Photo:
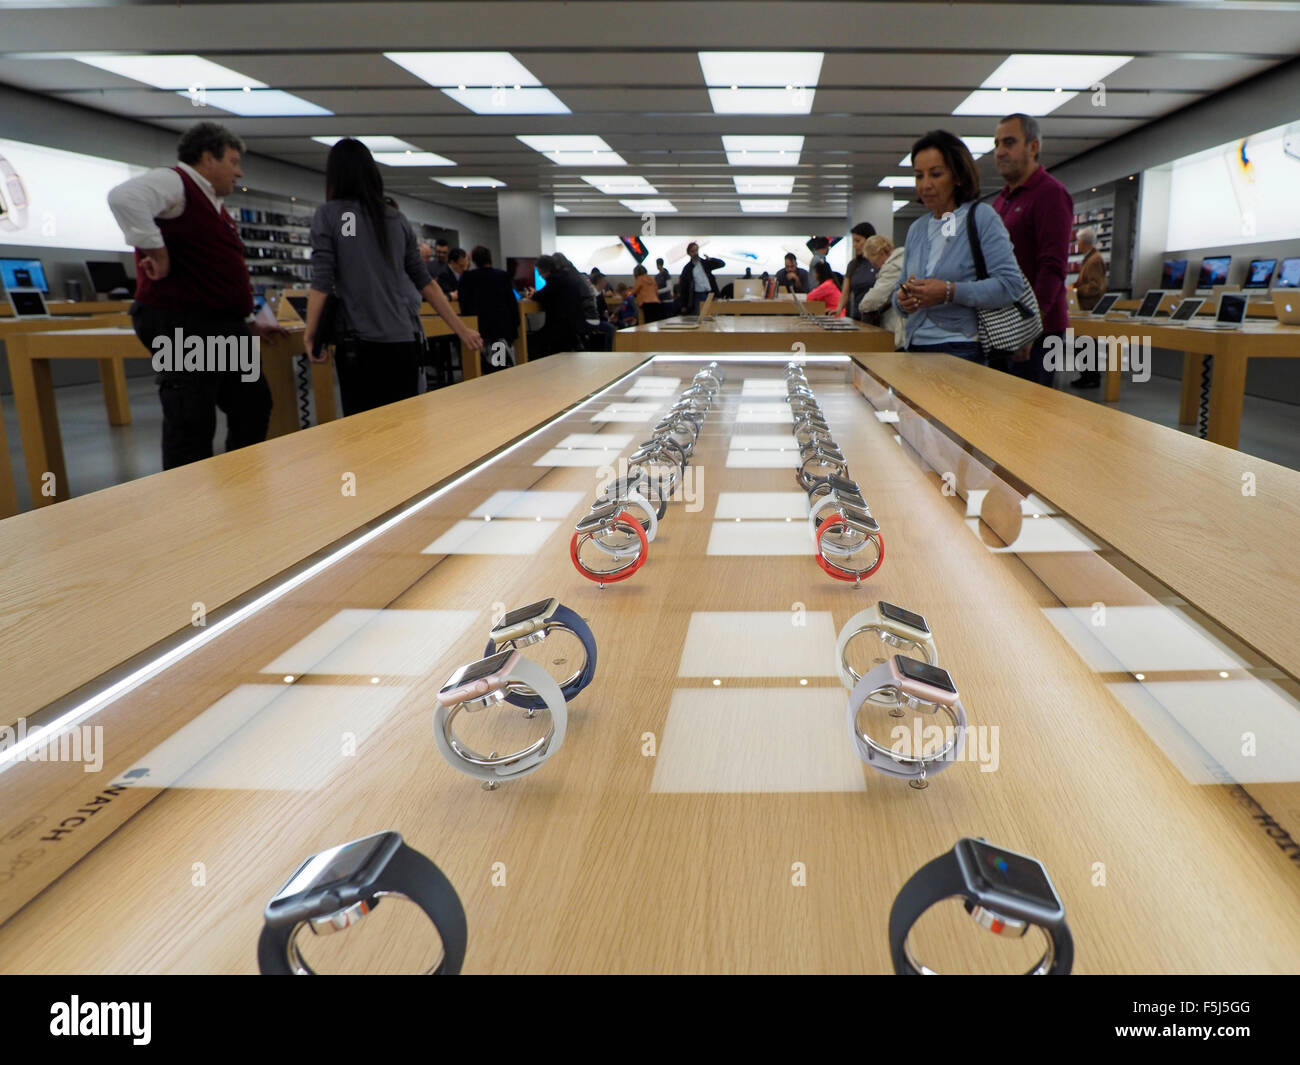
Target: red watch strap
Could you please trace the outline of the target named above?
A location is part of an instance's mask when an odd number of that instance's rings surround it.
[[[575,567],[581,575],[594,582],[603,584],[619,582],[628,579],[644,564],[648,556],[648,542],[645,531],[639,520],[624,510],[613,519],[615,524],[625,524],[636,533],[641,545],[641,550],[635,562],[624,570],[616,571],[610,575],[602,575],[588,569],[581,563],[578,553],[580,539],[593,534],[575,531],[571,537],[570,550],[571,559]]]
[[[839,568],[826,560],[821,551],[821,540],[828,530],[833,527],[843,527],[847,530],[847,523],[843,517],[833,513],[819,526],[816,538],[817,547],[816,562],[830,576],[836,579],[851,582],[856,582],[869,577],[877,571],[883,562],[885,551],[882,533],[876,533],[868,538],[875,541],[878,547],[878,559],[867,571],[856,573]]]

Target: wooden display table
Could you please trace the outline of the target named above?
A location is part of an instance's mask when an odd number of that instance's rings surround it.
[[[876,326],[855,322],[853,331],[823,329],[810,321],[792,316],[758,316],[728,315],[701,324],[698,328],[687,330],[665,328],[682,319],[674,318],[618,331],[615,336],[615,351],[740,352],[798,352],[798,343],[808,352],[891,351],[895,348],[892,332]]]

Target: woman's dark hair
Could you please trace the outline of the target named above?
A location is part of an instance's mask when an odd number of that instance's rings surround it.
[[[813,276],[819,284],[833,279],[834,273],[828,262],[822,259],[815,262],[812,268]]]
[[[470,254],[471,259],[476,268],[483,268],[490,267],[492,263],[491,251],[485,246],[479,245],[474,247]]]
[[[931,130],[912,144],[911,154],[914,164],[918,154],[924,150],[937,149],[954,178],[954,199],[957,206],[980,198],[980,183],[978,171],[970,151],[958,137],[946,130]],[[922,202],[918,196],[916,202]]]
[[[648,271],[643,265],[639,264],[633,267],[633,276],[637,277],[647,275]]]
[[[850,234],[860,236],[865,240],[876,235],[876,229],[870,222],[862,222],[853,226]],[[865,254],[859,254],[854,256],[853,260],[849,266],[849,272],[852,273],[860,263],[867,261]]]
[[[382,177],[370,151],[362,142],[352,138],[343,138],[334,144],[328,155],[326,165],[326,197],[328,201],[349,200],[357,202],[370,222],[384,257],[389,257],[389,242],[385,214],[387,205],[384,193]]]

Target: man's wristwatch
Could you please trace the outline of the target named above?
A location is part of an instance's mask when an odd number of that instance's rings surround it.
[[[845,687],[852,690],[862,678],[847,662],[847,650],[851,640],[864,633],[875,632],[886,645],[902,650],[913,648],[931,665],[938,665],[938,655],[928,624],[922,615],[882,600],[851,617],[842,628],[837,639],[837,656],[839,675]],[[896,703],[896,697],[892,695],[881,702]]]
[[[370,913],[384,896],[401,896],[416,904],[430,918],[442,941],[443,960],[428,972],[435,975],[458,975],[466,950],[467,931],[465,911],[452,884],[432,861],[404,843],[400,834],[390,829],[309,856],[269,902],[264,911],[265,923],[258,942],[258,963],[262,975],[315,975],[301,953],[296,938],[305,926],[318,936],[345,930]]]
[[[22,179],[8,159],[0,154],[0,230],[13,231],[21,229],[27,225],[30,205],[30,200]]]
[[[1074,947],[1063,904],[1042,864],[1031,857],[990,844],[984,839],[963,838],[948,852],[925,864],[904,884],[892,906],[889,917],[889,940],[894,972],[900,975],[936,975],[935,971],[918,962],[907,945],[908,932],[924,912],[939,901],[954,897],[963,898],[966,910],[981,927],[998,935],[1024,936],[1032,926],[1041,929],[1047,944],[1041,960],[1025,975],[1068,975],[1072,970]]]
[[[947,670],[901,655],[895,655],[887,662],[871,670],[853,686],[847,705],[848,726],[856,750],[861,760],[872,768],[884,774],[909,780],[915,787],[925,787],[929,777],[947,767],[960,758],[963,749],[967,718],[955,686]],[[885,747],[859,728],[858,719],[861,709],[868,704],[883,705],[879,697],[889,693],[885,705],[902,705],[921,713],[935,714],[942,708],[953,724],[943,746],[930,754],[923,750],[911,752]]]
[[[516,779],[536,770],[562,746],[567,726],[567,705],[558,685],[543,666],[523,657],[518,650],[508,649],[460,667],[440,689],[434,716],[434,736],[440,751],[453,767],[470,776],[489,782]],[[551,726],[546,735],[522,750],[502,755],[492,752],[486,755],[474,751],[456,737],[453,726],[455,718],[462,710],[473,713],[501,702],[521,687],[537,696],[551,715]]]
[[[590,626],[573,610],[562,604],[553,597],[507,612],[491,631],[483,657],[488,658],[502,650],[517,650],[522,647],[544,641],[552,631],[567,631],[579,640],[584,650],[584,660],[581,667],[558,686],[566,703],[574,698],[592,682],[594,676],[597,658],[596,640]],[[543,709],[546,703],[540,696],[525,687],[509,684],[504,698],[511,704],[529,710]]]
[[[644,563],[648,555],[648,540],[642,524],[618,502],[594,505],[591,511],[578,521],[570,545],[571,560],[578,572],[586,578],[602,585],[629,579]],[[620,564],[611,569],[597,568],[582,559],[582,548],[588,541],[597,540],[597,549]]]

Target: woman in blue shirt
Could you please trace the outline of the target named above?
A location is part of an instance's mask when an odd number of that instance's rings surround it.
[[[1005,226],[991,206],[979,202],[979,176],[972,156],[962,141],[946,130],[930,131],[913,144],[912,155],[918,198],[929,210],[908,229],[902,275],[905,279],[894,292],[893,303],[904,317],[907,352],[946,352],[972,361],[986,363],[978,342],[977,309],[1008,306],[1019,296],[1024,283]],[[977,281],[974,258],[967,232],[967,213],[974,209],[976,228],[989,277]]]

